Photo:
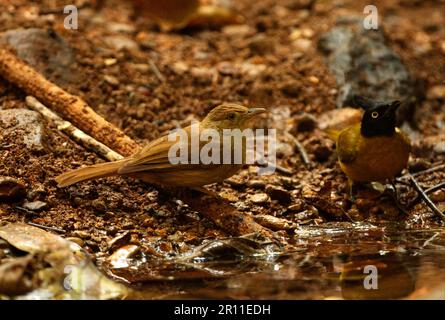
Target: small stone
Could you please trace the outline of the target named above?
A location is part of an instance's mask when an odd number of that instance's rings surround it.
[[[277,200],[282,203],[289,203],[291,200],[291,196],[289,192],[281,187],[272,185],[267,185],[265,191],[269,194],[272,199]]]
[[[239,188],[244,187],[245,184],[242,178],[238,176],[233,176],[229,178],[225,180],[223,180],[231,186],[231,187],[235,188]]]
[[[291,212],[301,212],[305,207],[305,202],[300,199],[296,199],[293,204],[288,207],[287,210]]]
[[[104,39],[106,44],[115,49],[119,51],[124,49],[131,50],[135,50],[138,48],[138,44],[136,42],[129,38],[124,36],[109,36]]]
[[[255,36],[251,39],[249,43],[249,47],[250,51],[254,54],[260,55],[264,55],[269,53],[273,53],[275,49],[275,44],[273,40],[262,34],[260,34]]]
[[[16,179],[11,177],[6,177],[0,176],[0,201],[14,201],[19,200],[27,195],[25,190],[26,188],[24,184]]]
[[[295,48],[295,49],[301,52],[305,52],[309,50],[312,45],[312,41],[310,40],[301,38],[294,41],[293,44]]]
[[[109,22],[107,25],[107,29],[113,32],[114,33],[126,33],[130,34],[135,32],[136,30],[136,28],[132,25],[124,23],[113,22]]]
[[[179,61],[180,62],[175,62],[171,67],[173,71],[174,72],[179,75],[181,75],[188,71],[189,69],[188,65],[186,63]]]
[[[250,196],[250,200],[252,203],[259,204],[263,204],[268,202],[269,200],[269,196],[267,194],[263,193],[258,193]]]
[[[109,75],[104,75],[104,79],[105,81],[113,86],[119,86],[119,81],[116,77]]]
[[[271,215],[256,215],[255,214],[254,219],[256,222],[264,227],[268,228],[275,231],[282,230],[287,230],[294,229],[298,226],[296,224],[292,222],[282,218],[278,218]]]
[[[219,196],[224,199],[230,202],[237,202],[239,200],[237,196],[234,193],[230,192],[222,191],[224,192],[219,193]]]
[[[255,29],[253,28],[248,25],[229,25],[222,28],[222,33],[229,36],[243,37],[255,33]]]
[[[150,69],[150,66],[147,64],[139,63],[137,64],[132,64],[131,67],[135,70],[143,73],[147,73]]]
[[[250,180],[247,182],[247,186],[252,188],[259,189],[263,189],[265,187],[266,183],[260,180]]]
[[[286,95],[292,97],[298,97],[301,92],[301,90],[299,82],[294,80],[290,80],[281,87],[281,91]]]
[[[194,67],[192,68],[191,68],[190,72],[196,83],[204,85],[208,85],[211,84],[216,74],[214,69],[212,69],[201,67]]]
[[[107,258],[107,263],[109,263],[110,267],[114,269],[122,268],[126,268],[130,266],[130,262],[128,260],[135,255],[140,251],[140,247],[136,245],[126,245],[116,250],[112,255]]]
[[[319,78],[318,78],[314,76],[311,76],[308,78],[309,82],[310,82],[314,84],[318,84],[320,82]]]
[[[127,231],[115,237],[109,241],[108,242],[108,248],[111,250],[113,250],[117,248],[117,247],[121,247],[129,243],[131,239],[131,235],[129,231]]]
[[[77,230],[73,231],[72,235],[79,238],[83,239],[87,239],[91,238],[91,234],[89,232],[81,230]]]
[[[32,202],[26,202],[21,206],[24,208],[28,210],[38,212],[47,208],[47,203],[42,201],[34,201]]]
[[[117,59],[113,58],[108,58],[104,60],[104,64],[107,66],[111,66],[117,63]]]

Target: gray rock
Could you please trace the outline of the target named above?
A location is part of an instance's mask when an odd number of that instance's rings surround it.
[[[25,109],[9,109],[7,110],[0,110],[0,142],[18,144],[23,144],[28,149],[35,152],[42,152],[45,148],[45,132],[41,116],[37,112]]]
[[[327,64],[336,79],[339,90],[336,103],[338,107],[353,106],[352,98],[355,94],[381,101],[398,100],[404,102],[398,113],[399,122],[411,118],[416,99],[418,88],[400,58],[386,43],[385,35],[381,27],[377,30],[367,30],[362,27],[363,19],[359,17],[347,17],[338,21],[336,27],[321,36],[318,45],[319,49],[326,55]]]
[[[68,46],[64,39],[57,34],[54,30],[50,29],[29,28],[29,29],[20,28],[6,31],[0,35],[0,46],[7,45],[15,50],[18,57],[26,62],[47,78],[60,85],[69,84],[77,84],[81,82],[79,74],[76,70],[78,66],[72,49]]]
[[[28,210],[38,212],[47,208],[47,203],[42,201],[33,201],[31,202],[26,202],[21,206],[24,208]]]

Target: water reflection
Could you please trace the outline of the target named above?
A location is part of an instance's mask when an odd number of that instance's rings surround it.
[[[183,256],[164,261],[157,259],[134,259],[128,268],[115,268],[108,266],[110,274],[126,279],[136,287],[136,293],[129,298],[146,298],[161,297],[171,299],[203,298],[220,299],[427,299],[445,299],[445,229],[407,230],[400,225],[381,225],[342,223],[334,223],[316,227],[301,227],[296,233],[292,247],[283,253],[281,248],[273,244],[250,238],[225,239],[206,243]]]

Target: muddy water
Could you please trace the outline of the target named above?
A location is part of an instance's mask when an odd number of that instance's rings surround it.
[[[392,224],[374,225],[363,223],[333,223],[317,227],[301,227],[296,231],[292,248],[284,249],[270,242],[262,242],[257,239],[227,239],[208,243],[181,257],[159,262],[148,258],[129,261],[129,267],[112,269],[113,275],[132,281],[135,292],[128,297],[134,299],[158,298],[173,299],[191,299],[200,298],[223,299],[435,299],[445,299],[445,228],[414,230],[406,230],[403,225]]]

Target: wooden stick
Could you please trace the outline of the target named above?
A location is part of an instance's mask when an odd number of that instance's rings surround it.
[[[119,160],[123,158],[123,156],[114,151],[85,133],[74,126],[69,122],[64,120],[57,115],[41,103],[35,98],[31,96],[26,96],[26,102],[29,107],[38,112],[45,118],[50,121],[51,121],[56,125],[58,130],[62,131],[75,141],[81,145],[94,152],[104,157],[106,160],[113,161]]]
[[[99,115],[82,100],[78,97],[70,94],[49,81],[28,65],[6,50],[0,48],[0,75],[10,82],[15,84],[28,94],[33,96],[71,122],[75,126],[121,155],[128,156],[136,152],[139,148],[138,144],[113,125]],[[273,238],[273,233],[260,225],[218,197],[199,194],[201,195],[197,196],[186,195],[179,198],[192,209],[199,212],[219,227],[230,234],[238,236],[250,233],[260,233],[266,237]],[[105,155],[100,153],[102,149],[98,148],[96,152],[105,158]]]
[[[415,178],[411,175],[409,177],[414,187],[419,193],[425,202],[432,210],[435,213],[444,221],[445,221],[445,214],[441,212],[433,202],[423,190],[421,186],[420,186]]]
[[[81,130],[88,133],[96,139],[117,152],[127,156],[134,153],[138,150],[139,145],[120,130],[108,122],[94,111],[88,104],[79,97],[71,94],[49,81],[36,71],[7,50],[0,48],[0,73],[3,78],[16,85],[28,94],[35,97],[64,118],[74,124]]]

